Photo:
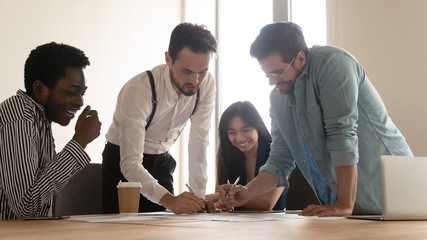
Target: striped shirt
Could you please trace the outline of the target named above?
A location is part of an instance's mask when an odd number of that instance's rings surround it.
[[[0,220],[40,216],[48,216],[52,198],[67,182],[70,178],[90,162],[90,158],[81,146],[73,140],[69,141],[61,152],[55,153],[54,139],[52,135],[51,124],[44,114],[44,108],[20,89],[16,94],[0,104]]]

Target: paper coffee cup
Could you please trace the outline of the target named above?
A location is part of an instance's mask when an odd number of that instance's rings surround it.
[[[119,208],[120,214],[129,215],[136,215],[138,214],[140,195],[140,190],[141,186],[140,182],[124,182],[120,181],[117,186],[118,190]]]

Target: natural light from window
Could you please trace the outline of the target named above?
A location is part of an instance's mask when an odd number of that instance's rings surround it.
[[[218,78],[220,82],[221,99],[219,109],[221,112],[234,102],[247,100],[253,103],[260,113],[269,129],[270,128],[269,107],[269,93],[273,87],[268,84],[268,80],[260,70],[258,62],[254,59],[250,57],[249,52],[250,45],[258,34],[260,29],[267,24],[272,23],[273,19],[272,9],[273,9],[272,1],[258,0],[246,1],[248,0],[235,0],[231,1],[220,1],[219,18],[219,40],[220,44],[219,65],[220,74]],[[315,44],[320,45],[326,44],[326,13],[324,0],[299,0],[290,2],[290,20],[300,25],[304,32],[307,44],[310,47]],[[236,9],[240,9],[245,11],[236,11]]]

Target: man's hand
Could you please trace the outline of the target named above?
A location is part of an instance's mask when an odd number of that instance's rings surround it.
[[[299,215],[306,216],[347,216],[351,215],[354,207],[356,197],[357,187],[357,165],[351,165],[349,166],[335,167],[337,178],[337,184],[338,182],[337,191],[337,202],[333,205],[325,205],[321,206],[317,205],[311,205],[304,209]]]
[[[353,206],[346,206],[337,202],[336,204],[332,205],[325,205],[321,206],[317,205],[310,205],[303,210],[299,215],[304,216],[317,216],[321,217],[332,216],[348,216],[352,215]]]
[[[215,202],[208,200],[204,200],[205,206],[206,206],[205,211],[202,212],[209,213],[216,213],[216,206]]]
[[[90,106],[87,106],[80,115],[76,123],[75,129],[75,133],[73,137],[73,141],[74,140],[78,143],[84,148],[92,141],[100,135],[101,125],[101,123],[98,118],[98,114],[96,110],[91,110]]]
[[[219,194],[219,201],[222,207],[226,208],[228,210],[232,209],[234,207],[238,207],[243,205],[247,203],[250,199],[249,195],[248,190],[245,186],[239,185],[233,186],[232,188],[232,184],[224,184],[217,187],[217,191]]]
[[[193,214],[205,210],[206,208],[204,200],[189,192],[184,192],[177,196],[174,196],[169,193],[166,193],[160,200],[160,204],[161,204],[168,209],[177,214]]]

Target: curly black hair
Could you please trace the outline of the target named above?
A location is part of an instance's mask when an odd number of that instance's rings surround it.
[[[61,78],[65,76],[67,67],[77,67],[84,68],[90,64],[90,60],[86,56],[83,51],[72,46],[60,43],[51,42],[37,47],[31,51],[25,63],[24,74],[26,92],[29,96],[33,96],[33,85],[36,80],[40,80],[45,85],[50,88],[54,88],[57,81]]]

